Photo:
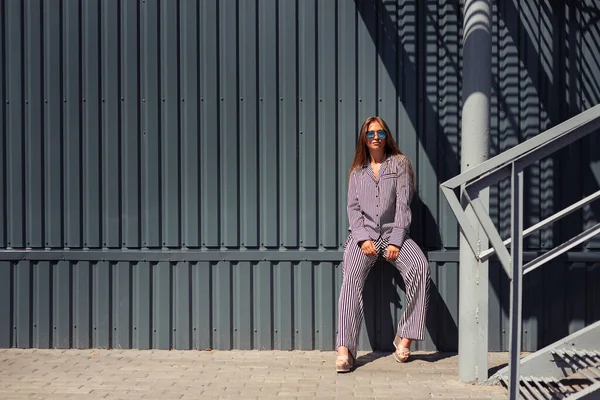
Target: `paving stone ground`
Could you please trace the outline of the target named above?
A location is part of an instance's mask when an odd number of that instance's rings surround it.
[[[335,352],[307,351],[198,351],[80,350],[2,349],[0,353],[0,399],[211,399],[224,398],[247,399],[318,399],[463,398],[498,399],[507,397],[506,389],[498,386],[483,386],[463,384],[458,381],[458,355],[416,351],[413,361],[403,364],[397,363],[390,352],[359,353],[358,366],[351,374],[337,374],[334,370]],[[506,364],[508,357],[507,353],[489,353],[489,368]]]

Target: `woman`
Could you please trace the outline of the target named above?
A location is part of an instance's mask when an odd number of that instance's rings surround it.
[[[407,304],[405,312],[399,322],[394,343],[396,349],[394,356],[399,363],[409,360],[411,340],[424,340],[425,317],[428,304],[430,275],[427,260],[420,248],[408,235],[411,219],[410,205],[415,185],[414,173],[409,159],[400,152],[385,122],[379,117],[370,117],[362,124],[353,163],[350,169],[347,210],[350,227],[348,237],[344,246],[343,267],[343,279],[338,308],[338,326],[336,371],[347,372],[354,368],[359,332],[363,317],[362,291],[369,272],[379,256],[383,256],[398,269],[405,283]]]

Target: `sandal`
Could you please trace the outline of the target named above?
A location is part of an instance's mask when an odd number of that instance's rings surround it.
[[[346,372],[350,372],[354,366],[354,358],[350,353],[346,356],[342,356],[338,355],[336,361],[336,372],[341,373]]]
[[[394,353],[394,358],[395,358],[397,362],[402,363],[407,362],[410,356],[410,348],[405,347],[400,345],[401,342],[397,335],[393,343],[396,349]]]
[[[394,353],[394,356],[397,362],[402,363],[407,362],[410,356],[410,349],[402,346],[399,346]]]

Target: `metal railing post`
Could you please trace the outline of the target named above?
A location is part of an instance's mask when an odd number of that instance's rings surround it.
[[[521,335],[522,306],[523,252],[523,171],[519,167],[518,163],[513,162],[512,166],[511,177],[512,194],[511,199],[512,233],[511,259],[512,265],[512,278],[510,288],[510,344],[509,373],[509,395],[510,399],[517,399],[519,394],[520,377],[519,368],[520,365]]]

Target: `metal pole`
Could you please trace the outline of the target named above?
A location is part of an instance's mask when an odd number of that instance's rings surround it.
[[[490,96],[491,88],[491,0],[464,0],[463,43],[463,93],[461,155],[461,173],[487,160],[489,155]],[[484,382],[488,377],[488,262],[478,262],[461,232],[460,242],[459,291],[459,379],[463,382]],[[488,245],[486,236],[470,206],[465,211],[470,223],[478,232],[479,251],[487,249]],[[487,188],[478,195],[488,210],[489,208],[489,192]]]
[[[522,270],[523,258],[523,173],[513,162],[511,181],[512,191],[511,203],[512,225],[512,243],[511,247],[512,257],[512,279],[510,289],[510,337],[509,382],[509,397],[511,400],[519,398],[520,376],[519,370],[520,364],[521,336],[522,306],[522,280],[523,272]]]

